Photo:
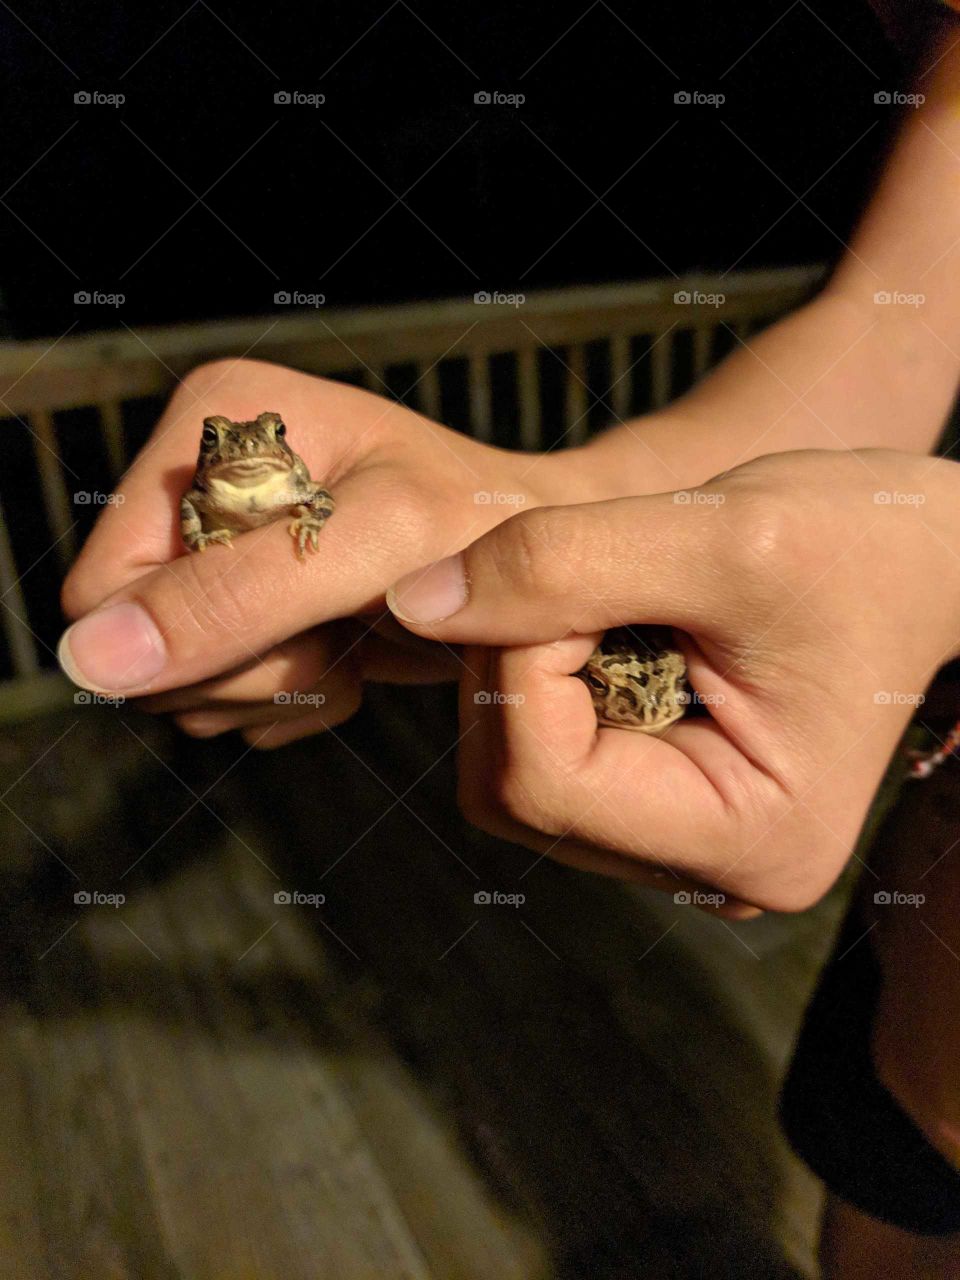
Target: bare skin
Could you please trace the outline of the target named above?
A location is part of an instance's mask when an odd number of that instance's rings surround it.
[[[613,752],[654,751],[660,784],[690,799],[661,847],[674,875],[708,879],[746,903],[792,909],[815,899],[832,881],[866,809],[872,784],[902,724],[902,710],[872,702],[872,690],[918,688],[956,646],[956,474],[950,464],[924,462],[956,392],[960,343],[960,189],[958,185],[960,52],[949,33],[929,57],[925,107],[911,113],[866,217],[823,295],[740,350],[690,395],[663,413],[619,427],[579,451],[540,458],[489,449],[363,392],[253,361],[206,365],[186,378],[121,487],[126,503],[106,510],[63,589],[67,616],[86,619],[64,646],[68,671],[82,685],[148,696],[150,709],[172,712],[186,731],[202,737],[237,728],[249,742],[270,748],[334,725],[355,711],[365,679],[416,680],[460,676],[466,689],[530,687],[525,720],[500,707],[480,726],[494,762],[492,777],[464,752],[463,804],[482,823],[506,821],[510,835],[580,865],[636,879],[651,878],[651,845],[638,847],[620,813],[613,823],[599,789]],[[173,497],[189,484],[198,418],[214,412],[248,420],[267,404],[280,405],[292,421],[325,423],[301,448],[312,475],[327,476],[340,504],[318,554],[303,565],[279,553],[287,536],[279,524],[239,535],[234,553],[213,546],[204,557],[182,558]],[[571,674],[588,656],[596,634],[550,640],[585,620],[563,616],[556,594],[576,578],[603,581],[610,612],[590,615],[597,631],[628,612],[643,622],[653,600],[699,642],[686,653],[692,678],[730,697],[707,725],[678,724],[667,742],[588,727],[589,696]],[[481,594],[441,628],[386,623],[385,588],[463,549],[480,564],[501,537],[503,550],[518,536],[531,570],[513,634],[502,631]],[[539,694],[562,687],[582,741],[560,738],[561,760],[593,807],[576,840],[558,841],[556,788],[535,800],[520,764],[555,716]],[[697,486],[752,459],[793,449],[804,453],[719,478],[712,491],[728,499],[713,524],[677,519],[677,506],[649,496]],[[834,1280],[855,1280],[877,1226],[838,1214],[824,1239]],[[884,1232],[886,1271],[907,1277],[930,1275],[917,1242]],[[641,565],[622,563],[628,537],[611,537],[626,512],[631,531],[659,539]],[[272,701],[277,691],[322,688],[327,704],[311,714]],[[803,858],[783,859],[763,823],[780,822],[793,849],[804,812]],[[564,570],[538,556],[536,520],[547,521]],[[925,508],[875,505],[877,491],[924,493]],[[874,305],[877,290],[925,295],[923,308]],[[655,790],[627,760],[634,801],[658,808]],[[701,836],[723,823],[715,861],[703,860]],[[477,492],[512,493],[515,506],[478,505]],[[629,572],[611,587],[602,567],[616,557]],[[518,507],[525,512],[508,533],[495,528]],[[538,767],[549,774],[557,762],[540,746]],[[461,658],[446,647],[458,636],[471,644]],[[749,609],[732,608],[746,582]]]
[[[806,451],[757,459],[699,488],[708,502],[678,505],[670,493],[519,513],[449,559],[399,582],[387,597],[396,616],[416,634],[466,646],[461,715],[461,803],[476,824],[505,837],[578,866],[596,865],[599,849],[625,875],[664,867],[757,908],[791,911],[811,905],[828,889],[847,860],[881,776],[918,700],[941,665],[960,651],[960,464],[889,451]],[[602,632],[626,622],[672,625],[684,652],[690,683],[710,710],[709,718],[680,720],[661,739],[597,728],[592,698],[576,675]],[[480,691],[498,691],[500,698],[476,699]],[[893,492],[911,501],[887,502]]]
[[[234,422],[218,414],[204,419],[197,464],[191,487],[180,500],[180,531],[187,550],[203,552],[213,542],[230,547],[235,534],[260,527],[288,516],[288,531],[294,537],[299,555],[319,549],[319,535],[334,509],[334,500],[327,490],[312,480],[307,466],[288,444],[286,425],[278,413],[264,411],[248,422]]]

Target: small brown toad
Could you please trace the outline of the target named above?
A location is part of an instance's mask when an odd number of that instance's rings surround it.
[[[306,465],[285,441],[286,428],[279,414],[265,411],[252,421],[236,422],[218,414],[204,419],[198,460],[192,486],[181,500],[181,530],[184,543],[190,551],[203,551],[211,542],[231,546],[232,535],[296,514],[288,526],[301,558],[308,543],[316,551],[320,530],[335,508],[331,494],[312,480]]]
[[[653,734],[660,734],[683,716],[690,698],[686,690],[686,665],[669,632],[650,626],[610,629],[578,674],[590,690],[599,725]]]

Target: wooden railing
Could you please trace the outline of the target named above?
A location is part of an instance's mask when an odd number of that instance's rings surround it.
[[[596,425],[665,405],[705,372],[725,351],[811,294],[822,273],[807,268],[544,292],[511,301],[470,299],[339,311],[290,309],[279,303],[273,316],[133,331],[131,327],[64,340],[0,344],[0,411],[5,442],[0,472],[0,678],[0,689],[9,700],[11,681],[26,681],[53,666],[52,563],[60,574],[74,555],[90,511],[76,501],[76,472],[65,459],[73,432],[85,432],[82,454],[102,458],[93,479],[98,493],[111,491],[137,443],[136,422],[160,404],[178,378],[202,361],[246,355],[364,384],[370,390],[402,399],[428,416],[497,443],[531,450],[582,442]],[[508,363],[506,378],[493,378],[494,365],[502,356]],[[409,390],[397,392],[399,373]]]

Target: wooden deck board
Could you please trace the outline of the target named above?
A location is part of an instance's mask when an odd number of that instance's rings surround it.
[[[0,1170],[7,1174],[0,1276],[324,1280],[601,1280],[700,1276],[794,1280],[810,1274],[816,1185],[787,1153],[772,1118],[775,1094],[797,1020],[836,923],[842,893],[805,917],[731,927],[660,897],[570,871],[535,857],[466,828],[452,806],[452,756],[421,776],[457,736],[445,697],[402,692],[379,693],[355,725],[285,752],[247,756],[219,783],[243,747],[179,742],[137,713],[89,710],[32,777],[35,790],[9,795],[46,849],[11,818],[0,829],[9,849],[0,1046],[6,1104],[0,1122]],[[12,778],[77,717],[71,713],[36,722],[0,763]],[[128,895],[121,908],[74,906],[75,881],[52,854],[77,871],[85,887]],[[57,778],[77,816],[75,835],[42,793]],[[522,908],[475,905],[478,888],[526,893]],[[275,903],[277,889],[326,895],[320,908]]]

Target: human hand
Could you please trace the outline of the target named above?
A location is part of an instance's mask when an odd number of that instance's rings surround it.
[[[86,687],[142,698],[145,709],[173,712],[183,728],[200,737],[238,728],[258,746],[276,746],[340,722],[357,710],[363,680],[414,681],[456,677],[463,668],[453,649],[419,641],[394,623],[382,602],[385,586],[414,567],[457,550],[520,506],[583,499],[586,479],[568,457],[514,454],[477,443],[392,402],[351,387],[261,362],[243,360],[204,365],[186,377],[118,490],[124,501],[106,508],[64,585],[63,602],[68,618],[84,620],[70,630],[61,651],[68,675]],[[247,420],[264,409],[282,409],[293,447],[335,494],[338,509],[323,531],[318,551],[299,561],[283,520],[237,537],[233,549],[212,546],[201,555],[185,555],[178,520],[179,498],[191,483],[203,417],[216,412]]]
[[[843,454],[810,451],[760,458],[710,482],[683,502],[668,494],[524,512],[493,529],[459,555],[401,580],[386,597],[394,612],[414,634],[465,645],[461,705],[460,799],[467,816],[484,829],[576,865],[664,885],[658,866],[754,907],[789,910],[806,908],[830,886],[850,854],[866,810],[906,724],[938,666],[960,652],[960,469],[953,463],[881,450]],[[677,627],[692,686],[710,716],[680,721],[662,739],[597,727],[589,692],[575,674],[605,628],[626,623],[659,623]]]

